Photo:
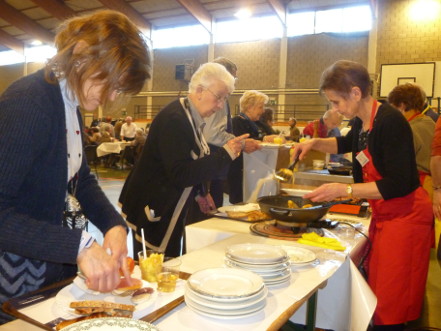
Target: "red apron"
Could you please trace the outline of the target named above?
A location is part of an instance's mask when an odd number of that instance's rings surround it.
[[[380,199],[368,201],[372,207],[372,218],[369,230],[369,235],[372,245],[368,260],[368,283],[378,299],[376,310],[374,314],[374,325],[401,324],[418,318],[422,307],[433,235],[433,217],[432,206],[427,191],[420,187],[406,196],[387,200]],[[370,153],[367,148],[363,152],[369,161],[363,167],[363,182],[371,182],[383,179],[375,167]],[[374,102],[371,119],[370,131],[373,127],[373,122],[376,112],[376,102]]]

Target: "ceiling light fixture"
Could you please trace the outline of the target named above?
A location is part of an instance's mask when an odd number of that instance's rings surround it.
[[[43,44],[40,40],[32,40],[34,41],[30,42],[30,45],[35,46],[39,46]]]
[[[239,10],[234,14],[234,16],[239,19],[245,19],[250,18],[252,14],[250,9],[248,8],[243,8]]]
[[[441,10],[441,5],[439,0],[417,0],[413,2],[409,8],[409,14],[411,19],[415,21],[431,21],[436,19],[439,17]]]

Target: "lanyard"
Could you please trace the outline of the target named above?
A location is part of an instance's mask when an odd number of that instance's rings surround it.
[[[189,121],[191,125],[193,130],[196,143],[198,146],[200,150],[200,156],[198,157],[202,157],[205,155],[209,155],[210,153],[210,149],[202,133],[199,128],[197,130],[196,128],[194,120],[191,115],[189,102],[187,98],[183,99],[183,107]]]
[[[374,100],[371,112],[370,126],[369,130],[372,130],[373,126],[373,123],[375,118],[377,107],[377,101],[375,98]]]
[[[423,114],[416,112],[418,113],[416,113],[413,115],[408,119],[406,120],[409,122],[415,118],[420,115],[421,115]]]

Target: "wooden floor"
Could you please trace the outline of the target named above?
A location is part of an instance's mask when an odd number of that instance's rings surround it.
[[[423,311],[421,317],[419,319],[408,324],[407,330],[421,331],[428,330],[441,330],[441,268],[436,259],[434,252],[432,254],[431,261],[426,289],[426,293]],[[109,168],[108,169],[98,165],[97,170],[100,185],[109,199],[119,211],[118,198],[125,180],[130,170],[124,170]],[[292,325],[286,325],[286,328],[283,328],[284,331],[293,330],[302,330],[302,328],[296,325],[294,329]],[[92,165],[92,172],[94,169]]]

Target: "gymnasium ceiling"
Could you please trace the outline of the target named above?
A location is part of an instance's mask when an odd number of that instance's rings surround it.
[[[201,24],[210,32],[213,22],[234,19],[234,15],[240,8],[247,7],[252,11],[253,16],[278,15],[283,23],[286,14],[297,11],[305,10],[324,9],[363,3],[375,4],[377,0],[141,0],[5,0],[0,0],[0,51],[14,50],[20,53],[36,39],[46,44],[52,44],[56,27],[65,19],[72,16],[107,8],[123,12],[149,36],[152,29],[188,25]]]

